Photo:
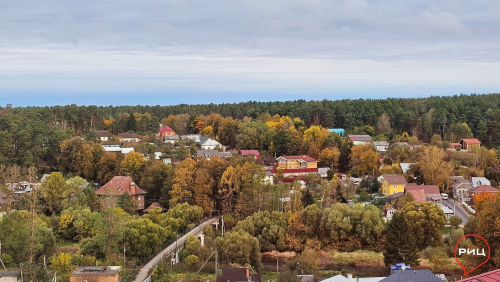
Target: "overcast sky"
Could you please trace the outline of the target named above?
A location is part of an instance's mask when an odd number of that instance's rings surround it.
[[[107,105],[141,104],[216,103],[254,100],[267,101],[301,99],[384,98],[500,92],[500,1],[490,0],[417,1],[411,0],[386,1],[370,0],[321,1],[317,0],[250,1],[128,0],[43,1],[37,0],[0,0],[0,99],[15,106],[67,104],[71,103]]]

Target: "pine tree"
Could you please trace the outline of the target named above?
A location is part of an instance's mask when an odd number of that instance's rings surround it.
[[[393,265],[396,263],[404,263],[413,266],[418,266],[419,262],[418,251],[414,234],[408,231],[410,230],[410,226],[406,219],[405,215],[401,212],[396,212],[387,226],[386,231],[384,254],[384,262],[386,266]]]
[[[126,131],[129,132],[135,132],[137,129],[137,122],[134,115],[132,114],[131,114],[128,119],[126,125]]]

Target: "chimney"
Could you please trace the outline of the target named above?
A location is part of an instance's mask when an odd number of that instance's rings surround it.
[[[131,194],[135,194],[136,192],[136,186],[135,182],[131,182],[130,186]]]

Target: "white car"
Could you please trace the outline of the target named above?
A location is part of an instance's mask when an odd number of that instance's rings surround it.
[[[447,200],[448,199],[448,195],[446,193],[442,193],[442,195],[441,193],[442,199]]]

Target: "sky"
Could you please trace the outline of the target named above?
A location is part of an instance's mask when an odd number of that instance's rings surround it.
[[[173,0],[94,0],[78,1],[0,0],[0,105],[11,103],[15,106],[35,106],[75,104],[82,105],[159,105],[215,103],[249,101],[280,101],[300,99],[312,100],[357,98],[418,97],[478,93],[500,93],[500,1],[490,0],[391,1],[373,0],[266,0],[211,1]]]

